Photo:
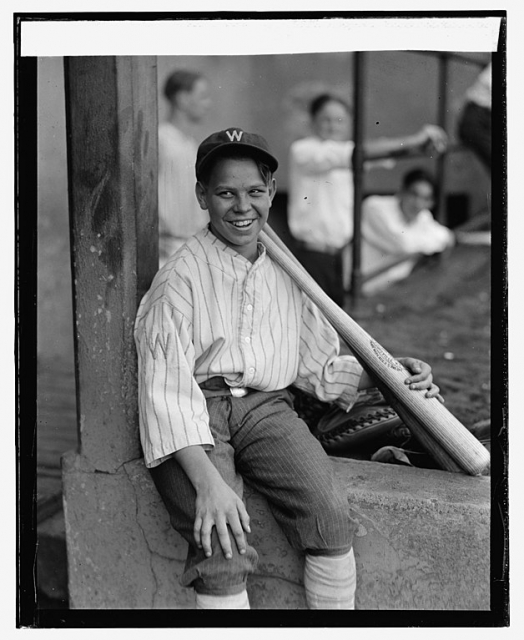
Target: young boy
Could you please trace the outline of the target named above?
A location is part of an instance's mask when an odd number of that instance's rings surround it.
[[[140,430],[145,462],[168,509],[173,527],[190,543],[182,584],[196,589],[196,608],[249,609],[246,587],[247,576],[255,570],[258,555],[245,536],[250,532],[249,517],[242,500],[244,478],[266,497],[276,519],[292,546],[305,552],[304,584],[309,608],[354,609],[355,567],[352,545],[355,523],[350,519],[344,491],[338,488],[329,457],[293,409],[289,385],[294,385],[322,400],[350,408],[364,390],[374,385],[353,356],[340,356],[338,335],[315,306],[282,269],[271,260],[257,238],[266,221],[277,184],[272,175],[279,165],[261,136],[233,128],[210,135],[198,148],[196,166],[198,204],[210,214],[210,224],[179,249],[157,274],[137,313],[135,336],[139,360]],[[429,365],[408,357],[400,360],[412,373],[407,383],[426,390],[427,397],[439,396]]]
[[[193,136],[195,126],[204,122],[212,104],[209,82],[201,73],[186,69],[176,69],[167,78],[164,85],[164,95],[168,104],[167,119],[159,124],[158,133],[158,200],[159,222],[159,260],[160,266],[190,237],[206,226],[210,220],[207,213],[199,208],[194,195],[194,160],[199,145]]]

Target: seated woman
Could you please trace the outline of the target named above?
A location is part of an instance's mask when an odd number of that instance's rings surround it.
[[[409,172],[404,176],[400,192],[394,196],[371,196],[365,199],[362,206],[362,227],[361,268],[364,279],[363,292],[370,295],[409,275],[421,255],[431,255],[439,253],[454,245],[455,237],[452,231],[435,220],[430,210],[434,203],[435,187],[433,179],[424,169],[416,169]]]

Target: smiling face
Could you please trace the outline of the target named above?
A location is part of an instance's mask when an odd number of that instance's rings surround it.
[[[196,186],[196,194],[201,208],[209,212],[211,230],[215,236],[252,262],[257,259],[257,238],[268,218],[269,211],[276,189],[276,183],[273,179],[267,184],[254,160],[250,158],[222,158],[217,160],[205,185],[199,181]]]
[[[335,100],[328,100],[314,116],[312,122],[313,129],[317,136],[323,140],[329,140],[344,141],[349,139],[351,119],[346,107],[342,103]]]

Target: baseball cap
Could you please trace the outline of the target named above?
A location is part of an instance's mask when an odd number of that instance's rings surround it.
[[[262,136],[254,133],[249,133],[237,127],[233,127],[214,133],[209,136],[200,144],[197,152],[196,167],[196,175],[198,180],[204,168],[208,165],[211,160],[224,154],[224,151],[234,149],[243,149],[251,157],[257,158],[268,165],[269,169],[273,172],[278,168],[278,161],[270,152],[268,144]]]

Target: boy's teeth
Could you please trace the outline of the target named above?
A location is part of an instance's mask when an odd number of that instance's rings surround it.
[[[246,220],[248,221],[240,221],[234,222],[232,223],[236,226],[243,227],[248,226],[253,221],[249,220]]]

